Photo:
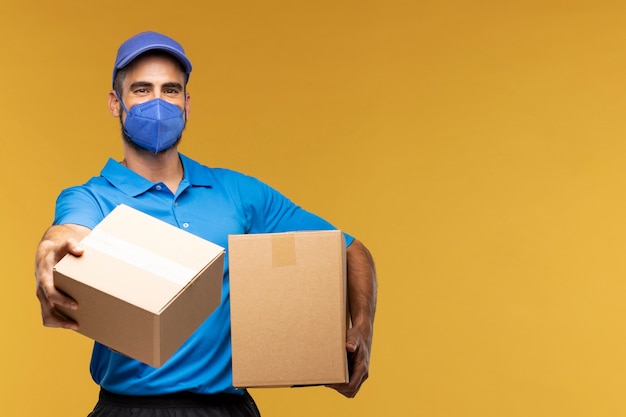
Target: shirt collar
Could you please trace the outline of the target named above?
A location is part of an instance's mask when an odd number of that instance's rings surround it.
[[[184,177],[192,186],[196,186],[211,187],[213,182],[213,176],[210,169],[191,159],[182,154],[179,154],[181,161],[183,165],[184,173]]]
[[[137,196],[147,191],[156,184],[144,178],[111,158],[107,162],[105,166],[101,171],[101,175],[114,186],[126,194],[133,197]],[[187,181],[191,186],[198,186],[211,187],[212,183],[212,176],[209,169],[203,166],[197,162],[181,154],[179,154],[184,170],[184,176],[183,181]]]

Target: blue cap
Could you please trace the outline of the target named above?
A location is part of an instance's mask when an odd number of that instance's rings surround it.
[[[162,34],[154,32],[142,32],[128,39],[119,47],[113,71],[113,83],[118,70],[123,68],[130,64],[139,55],[145,52],[153,50],[160,50],[169,53],[179,61],[185,70],[188,80],[192,67],[190,60],[186,56],[183,47],[176,41]]]

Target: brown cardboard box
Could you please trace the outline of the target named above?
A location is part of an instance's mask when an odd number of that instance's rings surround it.
[[[79,323],[79,332],[121,353],[155,367],[161,366],[187,339],[221,302],[224,254],[223,248],[127,206],[119,205],[80,242],[85,249],[81,258],[68,255],[55,265],[54,276],[56,287],[76,300],[80,307],[75,312],[57,306],[62,313]]]
[[[238,387],[266,387],[316,385],[348,382],[346,346],[346,263],[345,240],[340,230],[290,233],[235,235],[229,236],[229,251],[233,365],[233,384]]]

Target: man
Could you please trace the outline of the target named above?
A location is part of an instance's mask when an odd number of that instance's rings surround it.
[[[192,66],[181,45],[169,37],[153,32],[143,32],[127,40],[119,48],[113,71],[113,90],[109,93],[108,102],[111,114],[121,121],[124,157],[121,163],[110,159],[99,175],[83,185],[63,190],[57,201],[54,224],[44,234],[36,253],[37,296],[41,305],[44,326],[78,329],[78,324],[56,313],[55,304],[74,309],[80,308],[75,301],[55,289],[52,272],[54,264],[66,254],[81,256],[84,250],[77,243],[110,212],[119,204],[126,204],[226,248],[228,234],[334,229],[329,223],[297,206],[272,188],[251,177],[228,170],[208,168],[179,153],[177,147],[191,110],[191,98],[186,88]],[[138,415],[155,416],[165,415],[166,409],[178,408],[185,415],[220,416],[259,416],[258,411],[247,391],[232,387],[228,275],[226,271],[222,303],[185,344],[161,367],[156,369],[117,353],[95,342],[91,362],[92,377],[101,387],[100,399],[90,416],[122,416],[141,409]],[[368,250],[357,240],[347,235],[348,293],[352,326],[347,332],[346,347],[350,360],[350,383],[331,386],[347,397],[355,396],[368,374],[376,296],[376,280],[373,262]]]

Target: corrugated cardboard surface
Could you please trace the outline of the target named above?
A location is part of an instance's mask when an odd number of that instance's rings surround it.
[[[345,242],[341,231],[316,231],[272,234],[235,235],[229,236],[229,250],[233,360],[233,384],[238,387],[314,385],[347,382],[348,378],[345,341],[346,333],[346,273]]]
[[[58,306],[59,311],[79,323],[79,332],[117,351],[155,367],[160,366],[174,353],[221,302],[224,249],[216,245],[122,204],[112,211],[81,243],[86,249],[81,257],[66,256],[55,266],[54,277],[57,288],[74,298],[79,304],[78,311],[71,311]]]

